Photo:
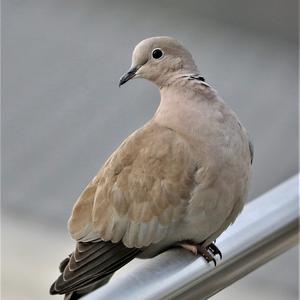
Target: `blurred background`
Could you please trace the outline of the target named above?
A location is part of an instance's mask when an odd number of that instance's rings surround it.
[[[109,155],[125,137],[152,117],[159,103],[159,92],[155,86],[143,80],[134,80],[119,90],[118,78],[130,66],[132,49],[141,40],[149,36],[168,35],[177,38],[191,51],[206,81],[215,87],[229,105],[234,109],[252,137],[255,148],[253,175],[249,201],[298,172],[298,0],[259,0],[245,1],[235,0],[211,1],[189,0],[182,1],[160,0],[145,1],[55,0],[2,0],[2,231],[2,300],[27,300],[54,299],[47,295],[50,284],[58,274],[58,263],[73,249],[73,243],[67,232],[66,223],[75,200]],[[220,299],[298,299],[298,251],[295,247],[212,298]]]

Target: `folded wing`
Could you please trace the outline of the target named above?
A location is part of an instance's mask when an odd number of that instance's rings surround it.
[[[90,241],[97,240],[117,242],[121,241],[128,247],[141,248],[160,241],[167,235],[170,228],[181,219],[184,213],[194,186],[194,175],[197,167],[192,158],[191,150],[185,140],[172,130],[151,122],[127,138],[120,147],[116,150],[76,202],[69,223],[69,229],[73,237],[79,241]]]

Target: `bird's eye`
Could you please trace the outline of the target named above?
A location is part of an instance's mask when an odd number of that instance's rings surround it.
[[[154,49],[152,52],[152,56],[154,59],[158,59],[162,58],[164,54],[162,50],[158,48]]]

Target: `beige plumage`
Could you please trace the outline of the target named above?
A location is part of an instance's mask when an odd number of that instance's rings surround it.
[[[176,244],[209,257],[215,252],[213,248],[207,248],[236,218],[243,206],[247,192],[252,156],[252,149],[245,130],[234,113],[218,96],[215,90],[208,85],[200,75],[191,55],[177,40],[167,37],[155,37],[143,41],[134,49],[131,69],[121,78],[120,85],[131,79],[140,77],[152,81],[160,88],[161,102],[153,118],[144,126],[129,136],[111,156],[79,197],[73,209],[69,222],[69,230],[73,238],[78,241],[77,256],[73,254],[70,261],[66,260],[62,268],[63,273],[51,288],[51,293],[66,293],[70,299],[78,299],[80,295],[107,281],[113,272],[137,255],[148,257]],[[104,256],[95,249],[101,244],[107,257],[106,264],[100,263]],[[84,265],[88,270],[79,274],[77,269]],[[88,250],[84,250],[84,245],[89,245]],[[112,263],[106,265],[110,258]],[[113,258],[108,256],[113,252]]]

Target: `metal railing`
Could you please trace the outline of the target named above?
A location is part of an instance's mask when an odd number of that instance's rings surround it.
[[[202,258],[197,258],[181,249],[170,250],[152,259],[143,260],[135,259],[116,273],[108,284],[86,296],[84,300],[123,299],[207,299],[265,263],[296,245],[298,241],[298,223],[299,219],[298,202],[298,174],[268,192],[247,204],[235,223],[216,241],[223,254],[223,260],[217,260],[217,268],[212,264],[206,264]]]

